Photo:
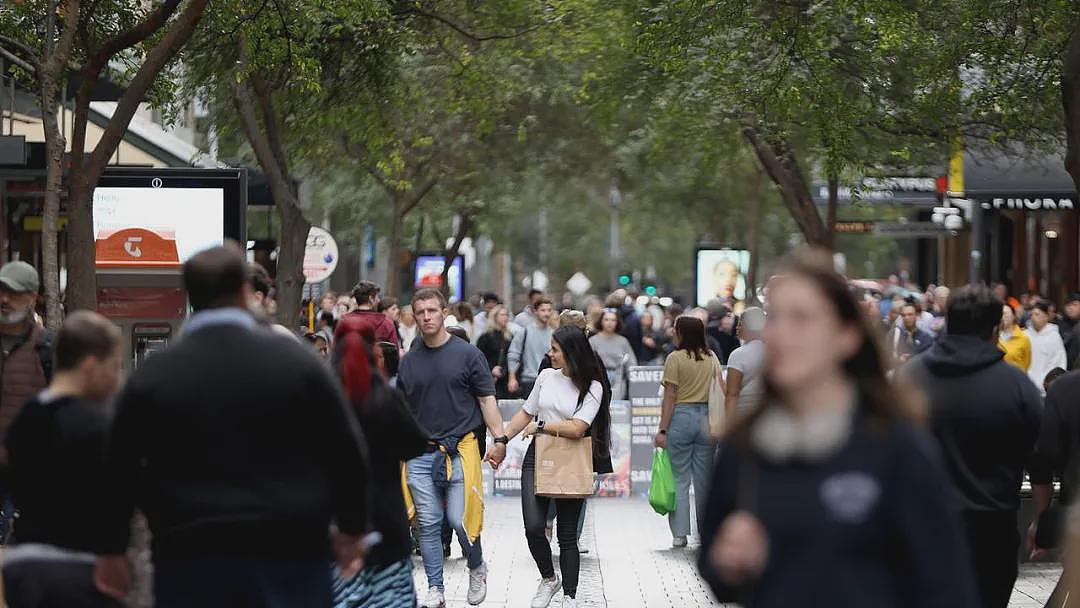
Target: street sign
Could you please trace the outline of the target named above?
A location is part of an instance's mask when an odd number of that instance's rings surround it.
[[[589,290],[592,285],[591,281],[586,275],[581,272],[577,272],[566,282],[566,286],[572,294],[579,297],[583,295]]]
[[[868,220],[870,221],[838,221],[835,226],[835,233],[840,234],[872,234],[897,238],[927,238],[945,235],[948,231],[933,222],[900,222]]]
[[[308,237],[305,251],[303,271],[307,283],[319,283],[329,278],[337,266],[339,253],[336,242],[330,233],[321,227],[313,226],[310,230]]]

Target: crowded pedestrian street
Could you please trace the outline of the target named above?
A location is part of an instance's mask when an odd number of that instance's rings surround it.
[[[0,0],[0,608],[1080,608],[1080,1],[1071,0]]]
[[[665,528],[656,526],[657,516],[642,498],[591,499],[580,547],[588,552],[582,556],[582,579],[588,592],[579,595],[579,606],[591,608],[663,608],[723,606],[715,601],[695,568],[694,541],[689,549],[672,549]],[[520,504],[518,498],[490,497],[485,505],[489,519],[485,527],[485,539],[489,539],[493,565],[490,569],[488,598],[484,605],[499,608],[527,606],[535,586],[536,572],[520,532]],[[1042,608],[1057,582],[1062,568],[1057,563],[1024,563],[1022,567],[1008,608]],[[447,568],[447,605],[451,608],[467,605],[465,599],[469,579],[456,546]],[[417,588],[425,583],[418,569]]]

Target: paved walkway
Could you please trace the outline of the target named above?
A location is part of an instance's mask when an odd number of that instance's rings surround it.
[[[665,519],[653,513],[645,501],[638,499],[592,499],[589,504],[582,544],[590,552],[582,556],[582,568],[578,594],[579,606],[593,608],[662,608],[718,606],[696,572],[695,557],[696,542],[692,542],[690,549],[672,550]],[[482,606],[493,608],[527,608],[539,578],[523,535],[519,498],[487,498],[483,545],[489,569],[488,599]],[[1024,565],[1009,608],[1041,608],[1055,585],[1060,569],[1056,564]],[[453,557],[445,565],[447,608],[465,608],[468,580],[466,566],[456,546]],[[417,588],[426,592],[426,581],[419,558],[415,558]],[[552,604],[553,608],[560,604],[558,597]]]

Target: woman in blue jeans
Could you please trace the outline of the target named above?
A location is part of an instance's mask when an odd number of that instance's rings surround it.
[[[695,491],[699,532],[704,515],[704,506],[715,444],[709,433],[708,399],[711,382],[717,365],[707,344],[704,324],[697,317],[683,316],[675,321],[676,350],[669,355],[665,362],[662,380],[664,392],[659,430],[654,440],[656,446],[668,450],[676,482],[676,498],[675,511],[669,514],[669,524],[673,539],[673,546],[677,548],[685,547],[691,531],[689,492],[692,483]]]

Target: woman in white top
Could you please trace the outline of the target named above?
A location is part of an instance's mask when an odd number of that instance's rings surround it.
[[[513,417],[505,432],[511,439],[523,430],[525,437],[540,433],[577,439],[587,435],[605,451],[609,439],[611,390],[605,381],[605,372],[590,346],[583,331],[574,326],[562,326],[553,335],[550,354],[552,368],[541,372],[522,410]],[[554,571],[549,542],[545,534],[549,504],[554,499],[557,513],[557,536],[560,549],[560,566],[564,596],[561,607],[575,608],[580,559],[577,543],[577,523],[585,499],[553,498],[535,495],[535,447],[530,444],[522,464],[521,491],[524,524],[529,548],[543,578],[531,604],[532,608],[545,608],[559,589],[560,582]]]

